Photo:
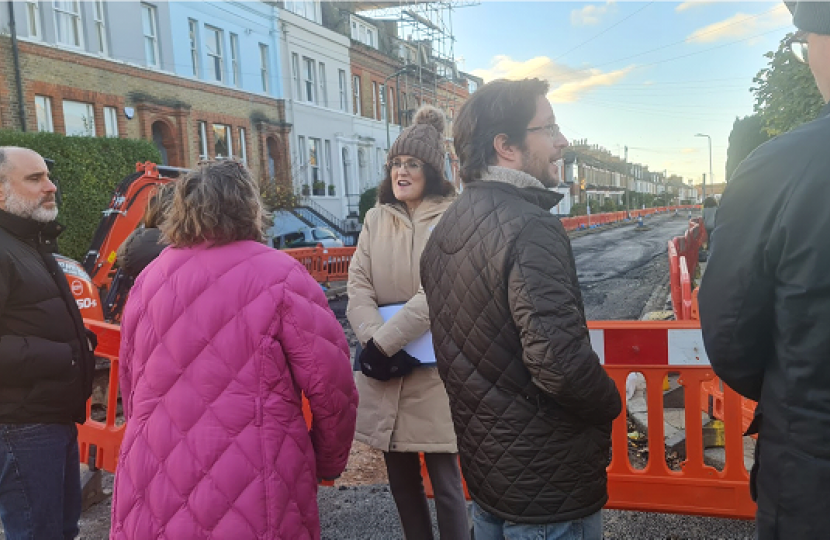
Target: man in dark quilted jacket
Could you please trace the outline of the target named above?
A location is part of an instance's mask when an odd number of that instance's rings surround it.
[[[548,83],[535,78],[518,81],[496,80],[482,87],[464,104],[453,125],[454,146],[460,161],[464,190],[434,230],[421,259],[421,278],[429,302],[431,326],[439,371],[448,391],[463,472],[473,501],[475,540],[542,538],[602,538],[601,509],[607,500],[607,474],[612,420],[621,413],[621,397],[591,348],[570,240],[559,220],[549,212],[562,196],[548,189],[558,184],[558,163],[568,142],[561,133],[547,98]]]

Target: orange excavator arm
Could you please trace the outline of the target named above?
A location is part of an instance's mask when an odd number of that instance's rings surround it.
[[[150,162],[136,164],[136,173],[124,178],[115,190],[109,206],[105,211],[91,243],[90,248],[83,261],[83,268],[89,275],[94,285],[102,291],[110,287],[114,273],[113,267],[116,260],[116,250],[139,225],[142,220],[149,199],[155,187],[172,181],[187,172],[186,170],[156,165]]]

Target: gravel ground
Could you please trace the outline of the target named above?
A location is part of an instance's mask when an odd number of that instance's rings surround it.
[[[667,278],[666,242],[672,236],[681,234],[687,225],[687,217],[659,216],[648,218],[644,230],[632,225],[612,227],[605,230],[577,233],[572,240],[588,320],[637,319],[656,286],[662,285]],[[396,540],[402,537],[393,500],[389,492],[379,452],[355,442],[347,471],[334,487],[321,487],[318,496],[323,540]],[[754,523],[745,521],[651,513],[605,510],[604,514],[604,537],[626,539],[747,539],[754,537]],[[91,507],[82,517],[80,538],[87,540],[104,540],[108,539],[110,499]],[[331,307],[340,319],[352,347],[355,343],[354,336],[345,319],[345,298],[331,301]],[[111,489],[113,475],[104,473],[104,489]],[[430,501],[434,524],[435,518],[434,507]],[[0,530],[0,540],[6,538]]]

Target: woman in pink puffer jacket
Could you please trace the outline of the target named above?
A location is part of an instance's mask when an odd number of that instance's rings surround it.
[[[223,162],[204,166],[178,182],[173,201],[161,229],[171,245],[136,280],[122,318],[120,381],[127,429],[121,449],[113,496],[111,539],[315,539],[321,536],[316,496],[318,478],[336,478],[345,468],[354,432],[357,400],[346,339],[320,287],[299,263],[287,255],[262,245],[262,206],[255,183],[241,163]],[[310,432],[302,415],[301,393],[307,396],[314,419]]]

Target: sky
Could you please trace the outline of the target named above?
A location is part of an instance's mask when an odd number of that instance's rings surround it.
[[[623,158],[624,147],[628,145],[628,161],[648,165],[650,170],[677,174],[698,184],[705,173],[710,183],[708,138],[695,136],[698,132],[711,136],[713,181],[724,182],[728,140],[734,120],[753,113],[752,79],[767,63],[764,53],[775,50],[783,37],[794,28],[788,11],[782,2],[549,2],[484,1],[452,10],[452,27],[455,38],[454,53],[461,69],[486,79],[536,77],[548,80],[552,86],[548,96],[562,131],[570,139],[586,139]]]

